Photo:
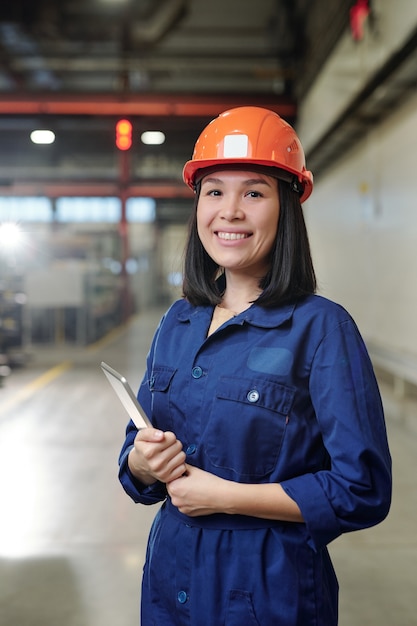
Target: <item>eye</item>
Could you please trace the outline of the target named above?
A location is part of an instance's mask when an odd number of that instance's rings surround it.
[[[252,190],[250,191],[248,191],[246,195],[252,198],[264,197],[263,196],[263,194],[261,192]]]
[[[209,189],[206,191],[206,195],[209,196],[221,196],[222,194],[222,192],[218,189]]]

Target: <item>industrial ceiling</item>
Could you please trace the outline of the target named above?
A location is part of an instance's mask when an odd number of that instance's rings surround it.
[[[115,122],[126,116],[133,124],[133,145],[129,153],[128,173],[124,172],[128,193],[159,198],[161,204],[185,201],[189,193],[181,181],[182,164],[190,157],[193,144],[204,125],[221,111],[234,106],[249,104],[267,105],[296,126],[298,106],[349,23],[350,0],[159,0],[1,0],[0,8],[0,195],[115,195],[120,188],[120,155],[115,146]],[[330,136],[313,148],[312,156],[318,169],[325,167],[339,146],[350,137],[348,124],[363,112],[363,104],[376,89],[364,94],[361,102],[335,124],[333,143]],[[56,142],[46,146],[36,146],[30,142],[29,133],[36,128],[49,128],[55,132]],[[167,138],[163,146],[145,146],[139,139],[144,130],[161,130]],[[409,60],[416,47],[401,62]],[[386,71],[379,84],[390,75]]]

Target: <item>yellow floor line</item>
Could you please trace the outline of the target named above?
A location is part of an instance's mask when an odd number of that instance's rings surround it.
[[[33,395],[40,389],[44,387],[52,381],[57,378],[74,365],[70,360],[66,360],[61,363],[53,367],[40,376],[23,387],[1,405],[0,403],[0,415],[5,413]],[[88,352],[93,352],[109,344],[120,336],[132,322],[136,316],[132,316],[128,321],[112,330],[99,340],[84,349]]]
[[[120,336],[132,323],[136,316],[132,316],[124,323],[115,328],[110,331],[100,339],[86,347],[86,351],[90,352],[94,352],[99,349],[109,344]]]
[[[0,414],[5,413],[33,395],[39,390],[47,385],[73,366],[72,362],[68,360],[61,363],[51,368],[35,379],[23,387],[1,405],[0,406]]]

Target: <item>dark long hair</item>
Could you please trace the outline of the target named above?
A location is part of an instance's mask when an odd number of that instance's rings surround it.
[[[287,182],[279,181],[278,186],[280,209],[277,232],[274,245],[271,251],[270,267],[267,273],[261,280],[259,285],[262,291],[256,302],[259,306],[268,307],[276,306],[316,291],[316,280],[305,222],[299,196]],[[201,185],[197,185],[194,209],[189,222],[188,238],[185,249],[183,287],[183,295],[192,305],[218,305],[222,298],[222,289],[218,279],[221,269],[206,252],[200,240],[197,230],[197,206]]]

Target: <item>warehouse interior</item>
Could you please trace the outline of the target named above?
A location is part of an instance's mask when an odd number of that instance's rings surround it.
[[[137,622],[143,548],[154,511],[137,511],[117,486],[117,454],[123,438],[124,421],[97,365],[104,358],[125,372],[137,389],[153,330],[168,304],[181,295],[182,253],[194,196],[182,181],[182,169],[202,128],[223,110],[251,104],[272,109],[295,127],[305,147],[307,166],[314,173],[315,191],[304,209],[321,293],[343,304],[352,313],[364,335],[381,386],[392,444],[398,494],[391,519],[376,529],[342,541],[333,549],[341,580],[341,626],[379,626],[415,623],[413,571],[417,563],[417,548],[413,529],[417,520],[417,493],[411,481],[417,425],[416,238],[414,167],[417,124],[417,9],[409,0],[338,0],[211,0],[2,0],[0,7],[0,407],[1,488],[8,507],[0,549],[0,577],[6,581],[0,594],[0,622],[8,626],[130,626]],[[127,120],[130,148],[121,151],[117,144],[117,123]],[[21,473],[9,478],[15,461],[10,452],[21,445],[26,454]],[[51,476],[56,472],[64,484],[62,494]],[[40,144],[33,131],[49,132]]]
[[[264,0],[259,7],[249,1],[207,4],[200,0],[111,1],[105,0],[48,2],[3,1],[0,11],[0,163],[1,219],[22,224],[15,250],[11,249],[9,233],[3,227],[3,239],[9,239],[3,255],[3,361],[21,362],[31,341],[93,341],[149,301],[169,301],[178,290],[181,238],[192,204],[192,194],[182,183],[181,172],[201,129],[222,110],[244,104],[266,105],[303,130],[300,109],[323,66],[347,30],[358,49],[364,27],[377,50],[384,15],[376,2],[367,18],[355,14],[351,0],[338,3]],[[335,161],[388,116],[412,92],[416,77],[417,34],[413,29],[361,85],[334,118],[328,114],[327,125],[310,141],[307,132],[307,160],[317,183]],[[119,151],[115,144],[117,122],[125,117],[131,123],[133,144],[129,151]],[[50,144],[33,143],[30,134],[41,129],[54,133],[55,140]],[[164,144],[149,145],[141,140],[143,132],[163,132]],[[356,69],[351,60],[352,67],[344,67],[347,94]]]

